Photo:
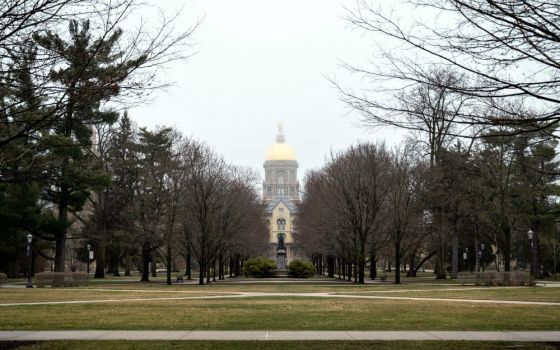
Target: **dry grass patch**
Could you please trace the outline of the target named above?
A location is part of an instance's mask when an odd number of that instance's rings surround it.
[[[418,289],[408,290],[388,290],[368,291],[356,293],[337,293],[335,294],[358,295],[385,296],[408,297],[431,298],[456,299],[493,300],[516,301],[553,302],[560,302],[560,289],[556,288],[528,287],[466,287],[462,288],[440,288],[423,291]]]
[[[254,330],[259,329],[282,330],[557,330],[560,323],[560,307],[482,304],[380,300],[291,297],[260,297],[243,299],[181,300],[148,302],[20,306],[2,308],[3,316],[0,320],[0,330],[20,330],[39,329],[43,330],[66,329],[147,329],[186,330],[190,329],[207,330]]]
[[[36,302],[80,301],[116,299],[122,300],[140,298],[169,297],[185,297],[204,296],[223,295],[223,293],[211,293],[203,291],[196,291],[148,290],[123,290],[97,289],[93,290],[89,289],[73,289],[51,288],[42,288],[40,289],[0,289],[0,304]]]

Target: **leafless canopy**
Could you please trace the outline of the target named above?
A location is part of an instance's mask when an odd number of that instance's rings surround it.
[[[402,103],[387,103],[387,99],[402,102],[402,96],[410,96],[419,85],[429,89],[448,89],[450,97],[457,94],[470,103],[463,107],[452,122],[460,127],[455,133],[465,136],[464,129],[470,126],[509,126],[511,134],[516,127],[523,126],[524,131],[547,128],[558,123],[560,116],[560,69],[560,7],[555,2],[539,0],[516,1],[510,0],[407,0],[392,9],[375,5],[367,0],[358,0],[355,7],[347,9],[347,20],[353,25],[376,37],[378,59],[368,69],[346,64],[349,70],[366,78],[370,85],[366,90],[356,92],[346,88],[340,89],[343,100],[364,114],[367,122],[369,117],[381,123],[408,128],[417,127],[394,118],[395,113],[409,113],[411,109],[403,108]],[[457,78],[450,81],[437,79],[437,71],[447,71]],[[476,129],[468,131],[468,136],[479,136]],[[399,17],[404,12],[410,17]]]

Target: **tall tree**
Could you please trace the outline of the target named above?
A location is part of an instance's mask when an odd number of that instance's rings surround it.
[[[142,272],[141,281],[149,281],[150,263],[155,264],[153,253],[164,243],[165,217],[167,213],[166,200],[168,193],[168,182],[170,169],[172,165],[172,150],[175,135],[171,128],[160,128],[154,131],[150,131],[145,128],[140,128],[137,150],[139,173],[134,189],[136,194],[133,212],[138,234],[137,238],[141,248]]]
[[[423,212],[422,197],[425,185],[425,178],[426,166],[421,163],[416,163],[410,149],[403,148],[394,152],[391,164],[389,168],[390,180],[388,184],[389,190],[387,201],[387,208],[386,212],[389,218],[386,228],[393,245],[395,257],[395,284],[400,284],[400,275],[402,258],[406,253],[416,242],[416,240],[422,240],[422,236],[418,237],[421,232],[420,230]]]
[[[67,231],[72,223],[71,215],[81,211],[89,195],[92,188],[98,188],[107,184],[107,177],[96,161],[92,144],[92,125],[111,124],[117,119],[117,113],[103,108],[103,103],[119,93],[116,85],[106,83],[114,77],[116,81],[121,81],[133,67],[137,66],[143,59],[119,62],[120,54],[115,52],[115,46],[123,31],[117,30],[110,36],[92,40],[89,21],[81,22],[71,21],[68,29],[70,38],[68,42],[56,33],[36,34],[34,38],[38,45],[58,58],[58,65],[50,71],[50,75],[63,94],[67,96],[68,101],[64,109],[64,118],[54,123],[52,131],[44,132],[41,141],[44,147],[49,150],[48,157],[56,166],[45,189],[44,199],[55,204],[57,212],[58,230],[53,232],[52,239],[56,242],[55,271],[64,271]]]

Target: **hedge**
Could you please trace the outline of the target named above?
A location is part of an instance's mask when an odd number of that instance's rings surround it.
[[[312,277],[315,273],[315,269],[312,263],[304,261],[298,260],[294,260],[289,263],[288,267],[289,271],[289,276],[296,278],[308,278]]]
[[[476,285],[491,286],[529,286],[534,285],[534,281],[528,272],[513,271],[509,272],[486,271],[484,272],[460,272],[458,275],[458,280],[463,284],[471,283]]]
[[[274,277],[274,270],[276,269],[276,265],[273,260],[262,258],[250,258],[244,265],[243,272],[246,277],[263,278]]]
[[[68,287],[83,286],[87,286],[89,281],[89,274],[82,272],[43,272],[35,274],[35,281],[36,285],[40,288],[49,285],[52,287]]]

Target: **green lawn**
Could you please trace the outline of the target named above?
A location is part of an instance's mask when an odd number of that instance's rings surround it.
[[[560,323],[560,307],[538,306],[455,303],[354,299],[308,298],[303,297],[259,297],[242,299],[194,300],[139,302],[17,306],[2,307],[2,316],[0,320],[0,330],[108,329],[155,329],[178,330],[192,329],[205,330],[254,330],[259,329],[292,330],[557,330]]]
[[[134,341],[52,341],[48,342],[38,342],[17,348],[24,350],[93,350],[97,349],[110,350],[141,350],[178,349],[205,350],[220,350],[224,349],[241,350],[278,350],[282,349],[305,350],[368,350],[372,349],[385,350],[393,349],[412,350],[469,350],[474,349],[491,350],[496,349],[547,350],[553,350],[558,348],[551,344],[504,342],[471,342],[449,341],[432,341],[366,342],[350,341],[346,342],[338,341],[289,341],[283,342],[247,341],[230,341],[226,342],[214,341]],[[0,349],[7,348],[0,342]]]
[[[410,297],[431,298],[471,299],[501,300],[518,301],[527,301],[560,302],[560,288],[547,288],[529,287],[513,288],[491,287],[465,287],[433,288],[419,288],[408,286],[408,288],[396,289],[382,289],[362,291],[337,292],[336,294],[357,295]],[[424,292],[420,289],[429,289]]]
[[[224,295],[221,299],[95,302],[82,304],[0,306],[0,330],[114,329],[213,330],[256,330],[260,329],[279,330],[558,330],[560,323],[560,306],[484,304],[462,302],[359,299],[299,296],[265,296],[245,298],[227,298],[227,294],[243,292],[296,293],[331,293],[357,295],[402,296],[441,298],[452,298],[560,302],[560,290],[556,288],[485,288],[472,290],[472,286],[462,286],[448,282],[439,282],[432,280],[395,286],[391,285],[314,284],[313,280],[303,283],[282,284],[270,283],[191,285],[181,284],[170,286],[161,283],[123,283],[99,284],[84,288],[0,289],[0,304],[75,300],[100,301],[107,299],[150,298],[167,298]]]
[[[100,289],[84,289],[76,288],[77,289],[64,288],[56,289],[46,288],[40,289],[10,289],[0,290],[0,304],[7,303],[46,302],[86,300],[96,300],[117,299],[119,300],[137,298],[162,298],[185,297],[190,297],[235,294],[235,293],[224,293],[216,291],[198,290],[184,290],[162,289],[158,290],[152,289],[148,289],[144,290],[140,289],[108,289],[104,290]]]

